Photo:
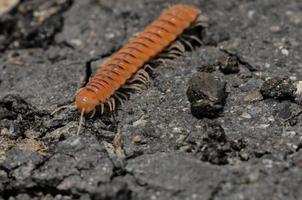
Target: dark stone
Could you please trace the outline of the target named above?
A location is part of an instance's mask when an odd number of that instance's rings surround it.
[[[211,195],[209,191],[209,187],[212,187],[213,183],[215,185],[219,182],[226,172],[226,170],[213,165],[209,165],[191,158],[180,155],[171,154],[167,153],[158,153],[151,155],[144,155],[139,157],[135,159],[130,160],[126,168],[141,184],[146,185],[151,185],[154,187],[163,189],[169,193],[173,193],[178,192],[178,195],[185,196],[195,194],[196,196],[203,197],[203,199],[209,199]],[[201,181],[204,184],[200,184]],[[170,197],[165,199],[171,199]]]
[[[226,83],[220,80],[214,76],[208,73],[201,73],[194,76],[189,80],[189,85],[187,89],[187,95],[188,99],[191,103],[191,111],[194,116],[198,118],[207,117],[215,117],[223,108],[227,95],[225,89]]]
[[[282,100],[288,99],[289,100],[293,100],[295,97],[296,87],[293,81],[291,80],[287,77],[275,77],[269,79],[264,82],[260,90],[260,91],[264,98],[272,98]]]
[[[224,57],[220,59],[218,65],[219,63],[219,68],[223,73],[227,74],[238,73],[239,71],[239,62],[236,56],[227,56],[229,57]]]

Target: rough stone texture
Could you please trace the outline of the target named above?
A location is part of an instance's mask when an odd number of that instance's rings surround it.
[[[227,56],[229,57],[224,57],[220,59],[219,64],[220,70],[224,73],[226,74],[237,73],[239,72],[239,65],[238,60],[236,56]]]
[[[65,109],[52,116],[50,112],[57,106],[72,103],[76,90],[86,82],[96,66],[109,56],[165,9],[171,5],[172,1],[156,0],[147,1],[137,0],[129,1],[111,0],[67,1],[63,0],[37,1],[20,1],[14,9],[0,17],[0,189],[0,199],[67,199],[173,199],[177,200],[190,199],[260,199],[301,199],[302,166],[301,147],[301,104],[291,99],[262,98],[260,90],[264,82],[270,78],[286,76],[297,84],[302,78],[302,29],[301,0],[263,0],[250,1],[244,0],[177,0],[173,2],[192,3],[200,7],[210,20],[203,39],[204,45],[182,57],[155,69],[150,88],[139,94],[134,94],[113,117],[109,115],[86,120],[80,135],[76,135],[79,114],[71,109]],[[186,95],[187,85],[190,78],[200,72],[208,72],[225,82],[228,95],[222,114],[210,119],[197,119],[191,114],[189,102]],[[234,57],[238,62],[239,72],[226,74],[219,70],[220,57]],[[295,100],[301,94],[298,84]],[[292,92],[288,86],[285,92]]]
[[[186,93],[189,100],[191,104],[191,111],[194,116],[199,118],[206,117],[214,117],[223,109],[227,95],[225,89],[226,83],[220,80],[216,77],[208,73],[203,73],[196,75],[191,78],[188,83],[188,88]]]
[[[265,98],[270,98],[281,99],[293,99],[295,98],[295,94],[297,89],[296,86],[293,81],[286,77],[273,77],[273,78],[266,80],[263,84],[260,90],[260,91]]]

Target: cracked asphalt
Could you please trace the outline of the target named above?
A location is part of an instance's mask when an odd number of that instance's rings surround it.
[[[298,0],[230,0],[226,1],[214,0],[136,0],[130,1],[82,0],[29,0],[20,2],[8,11],[0,15],[0,200],[28,200],[110,199],[191,200],[195,199],[210,200],[227,199],[231,200],[302,199],[302,166],[301,89],[302,71],[302,2]],[[113,116],[109,114],[86,119],[79,136],[75,135],[80,113],[71,109],[64,109],[54,115],[50,114],[57,106],[73,104],[76,91],[83,86],[101,63],[160,14],[163,10],[176,3],[185,3],[197,5],[209,19],[209,26],[205,28],[202,40],[204,44],[186,55],[158,67],[154,70],[149,88],[140,93],[131,95],[130,99]]]

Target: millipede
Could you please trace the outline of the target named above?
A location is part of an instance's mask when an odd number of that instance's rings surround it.
[[[154,68],[149,64],[151,61],[164,62],[164,59],[172,59],[184,53],[187,48],[193,49],[192,42],[202,43],[198,37],[187,31],[197,27],[205,27],[207,24],[207,17],[201,14],[200,10],[196,6],[179,4],[171,7],[165,11],[155,20],[140,33],[138,34],[127,43],[117,52],[108,59],[99,67],[93,77],[91,77],[86,85],[77,92],[75,102],[75,106],[81,114],[80,123],[78,130],[79,133],[84,114],[91,113],[94,115],[98,106],[102,115],[105,110],[114,111],[117,105],[122,105],[124,101],[128,99],[129,91],[140,91],[144,89],[150,78],[147,70]]]

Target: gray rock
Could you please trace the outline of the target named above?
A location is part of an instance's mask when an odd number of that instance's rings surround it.
[[[133,160],[129,161],[126,170],[133,174],[140,183],[145,185],[145,184],[152,188],[162,188],[172,195],[174,193],[178,193],[179,197],[184,197],[187,199],[209,199],[211,195],[210,188],[214,187],[220,182],[227,171],[221,168],[203,163],[181,155],[164,153],[158,153],[151,155],[145,155]],[[159,199],[163,199],[160,192],[158,195],[153,195]],[[178,166],[177,169],[173,166]]]

